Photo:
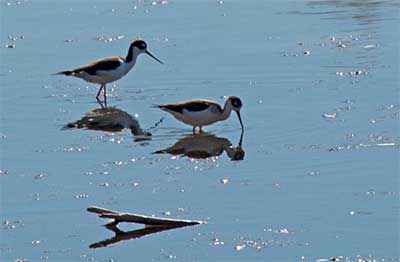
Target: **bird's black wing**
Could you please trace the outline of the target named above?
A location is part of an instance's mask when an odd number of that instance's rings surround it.
[[[199,112],[205,110],[210,107],[211,104],[209,103],[201,102],[197,101],[193,101],[193,102],[184,103],[180,104],[169,104],[161,105],[160,107],[162,108],[181,113],[183,113],[183,109],[184,109],[191,112]]]
[[[82,71],[87,73],[91,75],[95,75],[97,71],[108,70],[112,70],[118,68],[121,64],[121,58],[116,57],[112,57],[110,58],[102,59],[95,61],[93,63],[71,70],[74,73],[82,72]]]
[[[210,103],[202,102],[195,102],[195,101],[184,105],[184,109],[188,110],[186,111],[197,112],[202,111],[207,109],[209,108],[211,104]]]

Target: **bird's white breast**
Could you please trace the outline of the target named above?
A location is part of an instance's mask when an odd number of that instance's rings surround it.
[[[130,71],[134,64],[133,62],[129,63],[125,63],[125,62],[121,60],[121,64],[116,69],[110,70],[98,70],[96,73],[97,77],[101,79],[104,84],[107,83],[113,82],[117,80],[118,80],[124,76]]]
[[[182,113],[171,112],[177,119],[189,125],[194,126],[204,126],[209,125],[216,122],[220,120],[218,114],[216,114],[210,107],[205,110],[201,111],[189,111],[185,109],[183,109]]]

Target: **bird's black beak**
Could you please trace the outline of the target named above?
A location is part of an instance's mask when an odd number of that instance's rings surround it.
[[[146,49],[146,54],[147,54],[157,61],[161,64],[163,64],[163,62],[158,59],[154,56],[148,51]]]
[[[240,113],[239,111],[236,111],[238,117],[242,128],[243,131],[244,129],[244,128]]]

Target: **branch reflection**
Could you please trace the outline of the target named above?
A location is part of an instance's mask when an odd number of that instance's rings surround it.
[[[144,228],[125,232],[121,230],[117,227],[118,222],[114,221],[105,225],[106,228],[114,232],[115,236],[111,238],[91,244],[88,248],[99,248],[108,246],[112,244],[115,244],[121,241],[123,241],[140,238],[144,236],[161,232],[186,226],[162,225],[150,226],[146,225]]]
[[[123,212],[119,212],[103,208],[101,207],[91,206],[87,208],[88,212],[96,213],[103,218],[113,219],[115,220],[105,225],[106,228],[114,232],[115,236],[111,238],[107,239],[94,243],[89,246],[91,248],[96,248],[105,247],[109,245],[119,243],[117,242],[133,239],[140,238],[144,236],[168,230],[203,224],[207,222],[191,220],[173,219],[162,218],[153,216],[148,216]],[[119,229],[118,224],[123,222],[128,223],[132,223],[143,224],[145,227],[141,229],[138,229],[126,232]]]

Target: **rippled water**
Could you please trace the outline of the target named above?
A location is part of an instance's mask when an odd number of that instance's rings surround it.
[[[354,261],[373,259],[380,261],[399,261],[399,124],[400,112],[399,89],[399,1],[350,0],[292,1],[72,1],[23,1],[1,1],[1,94],[0,98],[1,196],[0,258],[4,261],[269,261],[325,261],[335,259]],[[80,119],[85,113],[99,107],[94,98],[98,86],[74,79],[50,74],[86,63],[101,57],[125,54],[131,40],[140,36],[147,41],[151,52],[166,63],[162,66],[146,56],[141,56],[134,70],[109,87],[109,104],[138,117],[141,128],[148,129],[164,118],[156,127],[149,130],[153,135],[151,140],[135,139],[129,130],[115,133],[82,129],[61,131],[66,124]],[[223,96],[238,95],[244,103],[242,115],[246,130],[241,141],[240,126],[236,118],[205,128],[208,133],[202,142],[191,135],[191,128],[180,123],[165,113],[150,107],[153,103],[165,103],[194,98],[208,98],[223,102]],[[103,248],[89,249],[90,244],[112,237],[112,233],[101,226],[107,222],[86,211],[91,205],[140,214],[207,221],[206,225],[167,231]]]

